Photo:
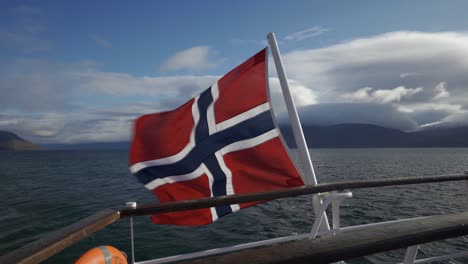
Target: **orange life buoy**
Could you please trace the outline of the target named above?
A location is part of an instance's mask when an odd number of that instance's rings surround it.
[[[96,247],[89,250],[78,258],[73,264],[128,264],[126,257],[123,252],[120,251],[114,247],[107,245]]]

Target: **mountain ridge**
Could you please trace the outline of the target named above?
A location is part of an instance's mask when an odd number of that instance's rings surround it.
[[[337,125],[326,126],[310,125],[303,125],[304,134],[309,147],[324,148],[386,148],[439,147],[468,147],[468,127],[444,128],[406,132],[395,129],[381,127],[376,125],[366,124],[341,124]],[[292,131],[289,127],[283,126],[280,128],[287,143],[290,147],[295,147]]]
[[[38,145],[32,143],[24,139],[13,133],[6,131],[1,131],[0,129],[0,150],[16,151],[23,150],[43,150],[44,148]]]
[[[382,127],[376,125],[366,124],[355,124],[340,124],[327,126],[309,125],[303,125],[304,134],[309,147],[316,148],[402,148],[449,147],[468,147],[468,127],[444,128],[434,128],[418,131],[406,132],[395,129]],[[106,150],[129,149],[131,142],[112,142],[108,143],[61,144],[48,144],[44,146],[51,150]],[[293,138],[291,128],[283,125],[280,128],[287,143],[290,147],[296,147]]]

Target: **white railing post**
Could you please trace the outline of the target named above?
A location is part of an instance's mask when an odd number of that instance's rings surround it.
[[[340,207],[344,199],[352,197],[352,192],[348,191],[346,192],[342,192],[343,196],[337,198],[332,200],[332,216],[333,230],[335,231],[339,231],[340,227],[341,229],[340,218]]]
[[[135,257],[134,240],[134,229],[133,220],[133,216],[131,216],[129,220],[130,224],[130,229],[131,247],[131,263],[134,264],[135,262]],[[137,204],[136,202],[127,202],[126,205],[127,208],[136,208]]]

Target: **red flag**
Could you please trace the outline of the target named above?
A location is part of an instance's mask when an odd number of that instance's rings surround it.
[[[130,156],[130,170],[144,185],[156,195],[161,203],[167,202],[255,192],[299,186],[303,183],[286,150],[279,136],[279,130],[274,123],[267,91],[267,79],[266,66],[267,49],[265,48],[224,76],[216,83],[196,97],[173,111],[144,115],[136,120]],[[208,224],[227,214],[256,203],[247,203],[186,211],[152,215],[152,219],[155,223],[164,224],[189,225],[195,226]]]

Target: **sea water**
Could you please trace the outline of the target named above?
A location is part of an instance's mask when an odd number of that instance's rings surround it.
[[[129,200],[142,204],[156,201],[151,194],[128,173],[128,152],[121,150],[108,151],[60,151],[0,152],[0,252],[0,256],[40,238],[48,232],[61,228],[107,207],[123,207]],[[194,251],[283,236],[310,231],[313,220],[310,196],[302,196],[277,200],[249,208],[223,218],[208,226],[192,227],[161,226],[152,224],[148,216],[135,217],[136,261]],[[419,176],[439,174],[464,173],[468,168],[468,149],[456,148],[440,149],[313,149],[311,154],[319,183],[359,179],[377,179],[400,176]],[[346,199],[342,206],[342,226],[361,224],[412,217],[461,212],[468,208],[467,189],[465,182],[440,183],[353,190],[353,198]],[[49,259],[44,263],[71,263],[89,248],[105,244],[112,245],[130,254],[130,245],[128,219],[123,219],[98,232]],[[457,252],[468,249],[468,238],[463,237],[421,245],[418,258]],[[396,250],[348,261],[352,263],[393,263],[402,261],[405,250]],[[468,263],[467,258],[449,263]]]

